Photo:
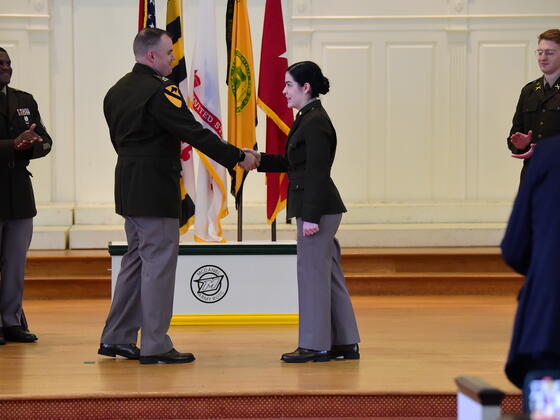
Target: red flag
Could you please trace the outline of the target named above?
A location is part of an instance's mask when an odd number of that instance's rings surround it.
[[[273,154],[284,154],[287,135],[293,122],[293,111],[287,107],[287,102],[282,93],[285,81],[285,73],[288,66],[284,26],[282,12],[281,0],[266,0],[261,53],[258,96],[258,105],[267,114],[266,137],[266,152]],[[266,173],[267,189],[267,218],[269,223],[274,222],[277,214],[286,206],[288,179],[286,173]]]

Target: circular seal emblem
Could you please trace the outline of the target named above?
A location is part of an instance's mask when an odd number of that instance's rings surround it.
[[[193,274],[190,281],[190,285],[191,291],[195,298],[204,303],[215,303],[221,300],[226,294],[229,288],[229,281],[225,272],[217,266],[211,265],[206,265],[197,269]]]
[[[232,92],[236,102],[236,113],[240,113],[250,100],[252,83],[249,63],[246,58],[239,50],[235,50],[235,55],[231,66],[229,83],[231,84]]]

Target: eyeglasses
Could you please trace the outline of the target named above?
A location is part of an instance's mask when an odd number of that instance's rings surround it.
[[[538,49],[534,51],[536,56],[543,56],[541,55],[550,56],[554,56],[557,51],[558,50],[550,49],[541,50],[543,49]]]

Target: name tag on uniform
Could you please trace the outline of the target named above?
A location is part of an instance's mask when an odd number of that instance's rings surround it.
[[[18,108],[16,109],[18,116],[30,116],[31,114],[29,108]]]

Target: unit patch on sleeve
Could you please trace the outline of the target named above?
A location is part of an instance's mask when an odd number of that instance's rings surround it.
[[[164,93],[167,99],[175,106],[179,108],[181,108],[183,103],[182,97],[177,86],[175,85],[170,85],[166,87],[165,86],[165,91]]]

